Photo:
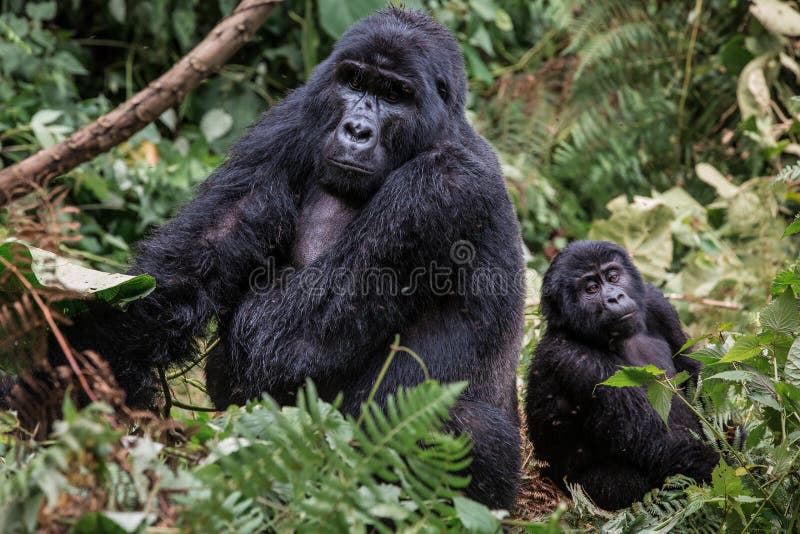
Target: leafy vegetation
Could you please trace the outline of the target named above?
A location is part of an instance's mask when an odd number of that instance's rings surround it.
[[[692,356],[705,364],[701,380],[685,400],[702,419],[705,437],[724,457],[708,486],[677,476],[632,507],[614,514],[597,509],[576,486],[569,507],[557,505],[531,459],[516,515],[491,512],[460,495],[470,443],[444,431],[448,410],[462,386],[430,383],[399,393],[386,415],[370,404],[357,422],[317,398],[311,383],[300,393],[298,407],[281,409],[268,399],[216,415],[198,409],[206,399],[194,368],[170,374],[171,420],[126,410],[121,404],[108,369],[92,354],[75,355],[88,384],[77,381],[69,369],[50,368],[41,360],[45,329],[66,321],[89,298],[105,298],[120,305],[153,289],[148,276],[129,280],[73,266],[61,271],[53,257],[20,241],[110,273],[124,271],[135,241],[169,217],[221,160],[228,147],[261,112],[303,81],[349,23],[386,4],[383,0],[286,0],[246,46],[215,76],[129,141],[61,177],[55,186],[9,206],[0,224],[0,249],[0,370],[48,373],[54,388],[25,390],[22,412],[0,412],[0,528],[3,532],[342,531],[402,530],[496,532],[505,527],[537,532],[600,529],[607,532],[791,532],[800,528],[800,266],[797,247],[800,171],[800,63],[800,7],[791,0],[664,2],[653,0],[407,0],[406,6],[428,9],[455,34],[463,50],[470,83],[469,118],[498,150],[522,228],[533,281],[567,240],[585,237],[614,240],[629,249],[642,273],[671,297],[697,344]],[[0,168],[51,144],[125,100],[177,61],[235,6],[236,0],[74,0],[70,2],[0,0]],[[608,387],[644,387],[664,418],[679,384],[655,368],[622,369]],[[525,359],[529,358],[541,327],[533,282]],[[28,421],[61,419],[39,427],[32,437]],[[81,411],[74,405],[96,399]]]

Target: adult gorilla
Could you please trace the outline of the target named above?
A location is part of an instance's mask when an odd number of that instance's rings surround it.
[[[543,280],[541,310],[547,321],[547,331],[538,344],[530,367],[525,407],[530,438],[537,456],[548,463],[545,473],[565,490],[565,483],[580,484],[597,505],[606,509],[622,508],[641,498],[649,489],[660,486],[668,475],[682,473],[706,482],[720,457],[710,446],[694,438],[701,430],[698,420],[680,399],[673,398],[668,429],[650,404],[643,388],[617,388],[598,386],[623,366],[655,365],[671,376],[685,370],[696,380],[701,364],[679,352],[686,341],[677,313],[657,289],[644,283],[626,251],[613,243],[585,241],[573,243],[562,250],[552,263]]]
[[[85,324],[74,329],[80,346],[96,348],[109,359],[132,405],[150,404],[156,388],[152,368],[183,362],[197,354],[194,339],[204,335],[212,317],[218,321],[222,344],[207,362],[206,377],[213,402],[220,408],[268,393],[286,404],[308,376],[314,380],[325,399],[344,391],[344,410],[354,414],[373,386],[395,335],[423,358],[432,377],[443,382],[469,380],[469,386],[453,410],[453,429],[469,433],[475,442],[469,494],[494,507],[511,507],[520,468],[515,373],[522,330],[523,286],[519,231],[495,154],[464,118],[466,88],[461,51],[447,31],[423,13],[390,9],[356,23],[339,41],[330,57],[314,70],[307,85],[296,90],[252,127],[179,215],[142,244],[131,271],[153,274],[159,283],[155,292],[123,313],[106,312],[90,329]],[[423,373],[413,358],[396,357],[378,391],[377,399],[423,380]]]

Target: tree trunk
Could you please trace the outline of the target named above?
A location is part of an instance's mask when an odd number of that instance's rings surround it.
[[[204,79],[219,69],[240,47],[244,45],[281,0],[242,0],[235,10],[221,21],[194,49],[164,74],[120,106],[51,147],[39,151],[25,159],[0,171],[0,206],[41,187],[45,186],[54,178],[108,150],[127,139],[153,121],[169,108],[178,104]]]

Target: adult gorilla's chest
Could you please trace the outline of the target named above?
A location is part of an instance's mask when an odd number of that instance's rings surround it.
[[[345,229],[356,216],[359,210],[337,197],[323,191],[313,191],[303,203],[297,224],[295,238],[290,256],[295,267],[303,267],[312,263],[338,241],[343,234]]]

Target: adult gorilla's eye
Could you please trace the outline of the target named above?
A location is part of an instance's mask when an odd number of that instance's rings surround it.
[[[384,96],[384,100],[390,103],[396,103],[400,100],[400,96],[399,92],[393,89],[390,89]]]
[[[348,82],[349,87],[355,91],[359,91],[359,92],[363,90],[363,86],[359,76],[355,74],[351,76]]]
[[[585,287],[585,291],[590,294],[594,294],[595,293],[599,290],[600,286],[595,282],[588,282]]]
[[[608,281],[612,283],[616,283],[619,279],[619,275],[617,271],[610,271],[607,276]]]

